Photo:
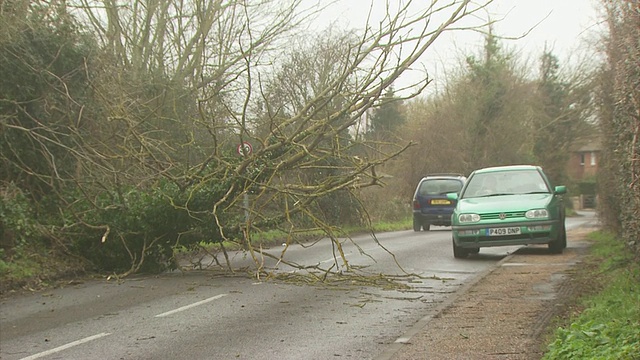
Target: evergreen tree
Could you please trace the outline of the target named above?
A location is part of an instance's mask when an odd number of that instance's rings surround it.
[[[390,87],[381,99],[380,102],[380,106],[373,111],[370,120],[369,129],[368,131],[372,138],[380,140],[390,140],[398,130],[406,121],[406,116],[401,112],[402,101],[395,96],[393,87]]]
[[[537,110],[533,120],[533,154],[537,163],[543,166],[554,183],[565,183],[569,180],[566,173],[566,165],[569,159],[571,146],[582,137],[590,134],[588,125],[584,118],[587,114],[583,111],[590,105],[589,84],[580,85],[571,81],[563,79],[560,73],[560,66],[557,57],[549,51],[545,51],[540,60],[540,77],[537,83]]]
[[[473,168],[510,163],[519,161],[521,150],[523,127],[521,119],[516,119],[512,114],[520,112],[517,108],[522,99],[518,99],[518,93],[515,91],[523,81],[516,76],[509,54],[502,50],[496,36],[490,31],[485,40],[483,59],[478,59],[472,56],[467,58],[468,74],[461,93],[457,94],[461,105],[465,112],[464,117],[466,123],[468,164]]]
[[[540,98],[541,111],[537,117],[535,136],[535,141],[533,149],[534,155],[540,165],[544,167],[548,175],[557,183],[564,182],[565,178],[565,168],[569,157],[568,147],[574,135],[571,131],[571,121],[565,113],[568,84],[562,82],[559,77],[559,65],[557,57],[547,51],[541,57],[538,91]]]

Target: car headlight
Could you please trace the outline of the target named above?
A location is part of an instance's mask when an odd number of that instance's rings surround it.
[[[460,214],[458,217],[459,222],[462,223],[469,223],[476,222],[480,221],[480,216],[477,214]]]
[[[545,209],[532,209],[534,210],[530,210],[525,213],[525,217],[529,219],[539,219],[548,218],[549,216],[548,211]]]

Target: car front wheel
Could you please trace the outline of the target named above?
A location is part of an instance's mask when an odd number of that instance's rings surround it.
[[[549,251],[554,254],[561,254],[566,247],[567,247],[566,230],[566,226],[564,224],[564,220],[561,225],[561,228],[559,229],[557,238],[549,243],[548,246]]]
[[[548,243],[548,248],[550,253],[555,254],[561,254],[563,251],[564,247],[563,238],[561,234],[559,234],[557,238]]]
[[[453,247],[454,258],[462,259],[463,258],[467,258],[469,252],[467,249],[460,247],[455,244],[455,240],[452,239]]]

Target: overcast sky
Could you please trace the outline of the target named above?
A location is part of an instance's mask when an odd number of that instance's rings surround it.
[[[563,57],[567,57],[572,53],[583,48],[587,45],[584,40],[589,39],[597,28],[598,16],[597,7],[599,1],[593,0],[496,0],[491,7],[497,16],[501,16],[505,18],[496,24],[497,33],[507,36],[514,36],[526,33],[527,29],[533,28],[529,34],[521,39],[511,43],[516,46],[540,53],[544,49],[545,43]]]
[[[518,52],[523,60],[537,61],[545,46],[553,51],[563,64],[568,64],[593,51],[589,44],[594,38],[594,34],[598,29],[600,0],[494,0],[483,16],[490,15],[493,20],[499,20],[494,27],[495,33],[500,36],[511,38],[525,37],[517,40],[503,40],[502,45]],[[477,33],[466,31],[452,33],[442,37],[422,60],[422,64],[432,77],[443,78],[449,67],[455,67],[463,55],[480,54],[483,44],[482,36]],[[370,8],[373,6],[373,13],[379,15],[384,13],[385,0],[339,0],[334,4],[330,5],[320,19],[317,25],[319,29],[335,21],[340,28],[363,28]],[[416,5],[428,4],[431,0],[413,0]],[[325,0],[306,0],[312,3],[321,3]],[[400,0],[394,0],[390,4],[397,4]],[[443,0],[442,3],[448,3],[448,0]]]

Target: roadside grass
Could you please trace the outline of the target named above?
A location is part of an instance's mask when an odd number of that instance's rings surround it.
[[[47,287],[59,279],[64,278],[73,277],[84,273],[84,265],[81,260],[51,251],[46,251],[41,248],[32,247],[28,250],[23,249],[19,252],[12,254],[12,256],[4,259],[0,256],[0,295],[6,292],[19,288],[24,288],[30,290]],[[0,255],[2,255],[2,250],[0,250]]]
[[[640,266],[625,249],[623,242],[610,233],[598,231],[589,235],[593,241],[592,250],[587,259],[588,264],[576,280],[583,286],[591,286],[591,292],[588,288],[585,296],[577,299],[578,308],[582,310],[572,315],[565,324],[556,330],[543,360],[569,359],[640,360]]]
[[[382,221],[380,222],[372,223],[370,227],[360,226],[352,226],[339,228],[336,232],[337,235],[341,237],[354,236],[361,234],[371,233],[372,231],[376,233],[381,232],[397,231],[402,230],[407,230],[412,228],[412,221],[410,217],[402,221],[388,222]],[[252,241],[253,242],[276,245],[281,243],[283,239],[286,239],[287,235],[285,232],[274,230],[256,234]],[[302,239],[310,239],[316,237],[322,237],[326,235],[320,230],[315,230],[313,231],[307,231],[297,234],[297,238]]]
[[[4,281],[14,281],[32,277],[34,273],[40,272],[40,265],[28,257],[21,256],[16,258],[19,260],[8,261],[2,260],[4,250],[0,249],[0,278]]]
[[[20,287],[35,288],[46,287],[50,282],[54,282],[59,279],[84,273],[84,265],[80,261],[51,252],[45,253],[40,249],[32,249],[25,251],[26,255],[20,253],[12,255],[9,259],[0,248],[0,294]],[[374,232],[381,232],[411,229],[411,217],[402,221],[390,222],[375,222],[370,228],[364,227],[345,227],[337,230],[337,235],[341,237],[352,236]],[[279,246],[287,240],[288,235],[285,231],[270,230],[252,234],[252,245],[266,247]],[[324,233],[319,230],[296,233],[291,243],[312,241],[324,237]],[[227,250],[242,250],[240,243],[228,241],[223,244]],[[221,251],[220,244],[204,243],[199,245],[209,251]],[[174,249],[178,254],[188,252],[186,248],[178,247]]]
[[[286,231],[276,230],[267,230],[269,231],[256,232],[251,235],[251,243],[254,247],[259,246],[267,247],[274,246],[278,246],[285,242],[291,237],[293,241],[289,243],[313,241],[312,240],[327,236],[322,230],[309,230],[297,232],[290,236]],[[340,237],[356,236],[361,234],[385,232],[407,230],[412,229],[412,218],[410,217],[403,220],[390,222],[382,221],[372,223],[370,227],[362,226],[353,226],[336,228],[336,235]],[[233,242],[229,241],[222,244],[228,250],[241,250],[241,245],[237,242]],[[200,245],[210,250],[219,248],[220,244],[206,243],[201,243]]]
[[[567,217],[578,216],[578,213],[572,208],[566,207],[565,210],[565,214]]]

